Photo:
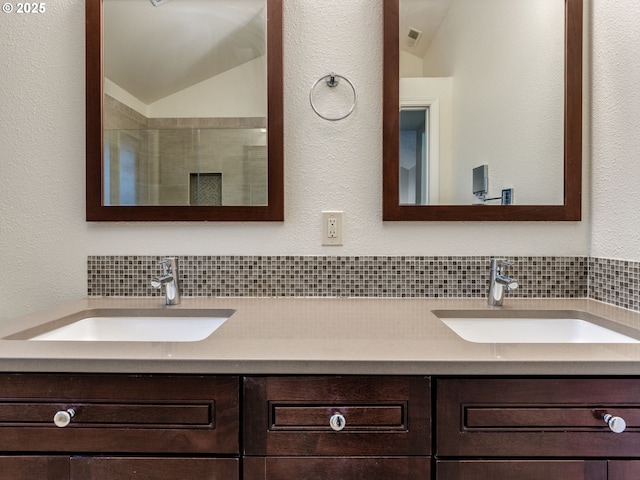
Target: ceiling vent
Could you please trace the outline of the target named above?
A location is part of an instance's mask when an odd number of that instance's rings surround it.
[[[409,48],[415,48],[417,45],[423,33],[423,32],[414,28],[410,27],[409,26],[408,33],[406,39],[406,43]]]

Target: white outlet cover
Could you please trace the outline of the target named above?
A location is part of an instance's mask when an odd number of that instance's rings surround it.
[[[339,246],[343,245],[343,211],[322,211],[322,246]],[[329,223],[330,219],[334,219],[336,222],[336,231],[334,236],[329,236]]]

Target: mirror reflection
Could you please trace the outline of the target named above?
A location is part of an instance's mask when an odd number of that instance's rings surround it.
[[[262,206],[268,203],[266,12],[266,0],[103,0],[104,84],[103,117],[104,138],[103,179],[103,205],[108,206]]]
[[[565,0],[399,0],[400,131],[399,136],[399,205],[564,205],[564,176]],[[474,172],[485,172],[485,191],[474,188]]]

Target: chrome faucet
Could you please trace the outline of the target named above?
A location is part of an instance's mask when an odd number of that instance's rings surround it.
[[[505,266],[510,265],[505,259],[491,259],[491,274],[488,292],[488,305],[493,306],[502,306],[504,298],[505,291],[511,291],[518,288],[518,282],[507,276],[505,272]]]
[[[168,257],[163,259],[160,263],[163,269],[163,274],[151,278],[151,286],[155,289],[160,289],[164,284],[165,288],[166,305],[177,305],[181,302],[179,282],[179,278],[178,259],[175,257]]]

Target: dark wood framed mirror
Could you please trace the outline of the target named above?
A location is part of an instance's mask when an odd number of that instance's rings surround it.
[[[559,95],[565,98],[556,102],[564,105],[562,111],[557,112],[558,122],[557,132],[548,135],[558,135],[558,176],[563,173],[563,179],[558,178],[558,200],[552,204],[537,204],[520,204],[517,200],[519,191],[515,190],[515,201],[511,204],[492,204],[483,200],[481,205],[472,201],[452,202],[432,202],[429,196],[423,194],[423,201],[402,202],[401,189],[400,130],[401,126],[401,37],[411,45],[424,32],[409,27],[407,32],[401,31],[402,3],[410,0],[384,0],[383,7],[384,16],[383,117],[383,220],[390,221],[579,221],[581,217],[582,163],[582,88],[583,0],[555,0],[558,4],[553,4],[560,18],[559,43],[564,39],[564,48],[558,53],[559,59],[558,69],[564,82],[559,81]],[[472,169],[467,164],[463,173],[467,198],[472,194]],[[487,162],[479,156],[475,164],[480,165]],[[513,74],[512,82],[518,82],[519,74]],[[518,31],[518,26],[509,24],[510,30]],[[419,0],[423,7],[432,0]],[[473,67],[482,70],[484,64],[478,63]],[[535,62],[531,61],[527,68],[536,68]],[[477,0],[468,0],[477,6],[482,3]],[[510,132],[505,130],[503,139],[508,139]],[[456,148],[456,138],[450,142]],[[522,0],[510,4],[523,4]],[[476,41],[480,42],[481,37],[475,36]],[[482,150],[477,147],[473,153]],[[520,175],[526,178],[528,174],[524,173]],[[447,3],[443,0],[435,3]]]
[[[130,8],[145,9],[153,18],[150,24],[161,25],[159,14],[176,19],[180,17],[195,18],[192,14],[170,14],[169,8],[193,8],[198,0],[86,0],[86,221],[282,221],[284,216],[283,87],[282,46],[282,0],[207,0],[208,8],[225,7],[225,11],[200,14],[207,37],[217,35],[219,30],[210,25],[217,17],[227,19],[241,10],[260,9],[248,20],[237,21],[219,40],[238,57],[226,70],[246,68],[235,77],[221,77],[219,85],[234,85],[233,78],[248,82],[259,72],[266,77],[261,80],[263,92],[256,96],[262,103],[263,115],[227,113],[213,116],[226,118],[195,118],[193,114],[162,115],[160,121],[133,112],[131,116],[144,119],[144,126],[133,135],[123,127],[118,133],[144,146],[145,172],[154,169],[153,180],[130,174],[126,186],[132,194],[125,196],[124,170],[139,171],[138,153],[130,155],[133,166],[123,166],[124,148],[109,138],[105,109],[112,107],[110,97],[105,98],[105,59],[109,56],[104,44],[111,38],[117,38],[132,29],[126,27],[118,28],[115,37],[105,26],[105,7],[108,1]],[[158,144],[171,135],[198,139],[198,158],[196,167],[180,167],[170,173],[168,193],[158,193],[161,172],[171,168],[157,165],[160,157]],[[250,132],[251,140],[242,139],[241,153],[221,153],[222,145],[230,136],[237,137],[242,129]],[[227,186],[218,177],[222,176],[220,163],[227,161],[228,178],[236,179],[241,176],[252,185]],[[166,46],[158,45],[160,64],[178,65],[185,55],[177,55],[172,61]],[[193,139],[187,147],[173,148],[171,161],[175,166],[181,157],[193,156]],[[186,48],[192,50],[199,49],[205,38],[195,36],[198,29],[188,27],[193,42]],[[109,184],[110,177],[114,177],[114,144],[118,149],[119,184]],[[142,25],[137,33],[139,41],[123,45],[132,50],[145,40]],[[223,59],[221,53],[207,53],[209,66]],[[202,137],[224,138],[222,143],[204,145]],[[152,34],[150,43],[159,43],[164,37],[160,32]],[[109,82],[109,87],[124,91],[123,98],[131,97],[127,90]],[[117,100],[116,107],[131,113],[130,106]],[[141,71],[129,76],[142,81],[146,72]],[[194,108],[213,102],[195,99]],[[152,90],[143,85],[138,91],[147,94]],[[194,122],[193,130],[186,131],[185,123]],[[127,19],[134,16],[133,12],[117,18]],[[145,199],[140,201],[139,190],[144,190]],[[246,33],[244,39],[238,38],[241,30]],[[206,154],[210,164],[203,167]]]

